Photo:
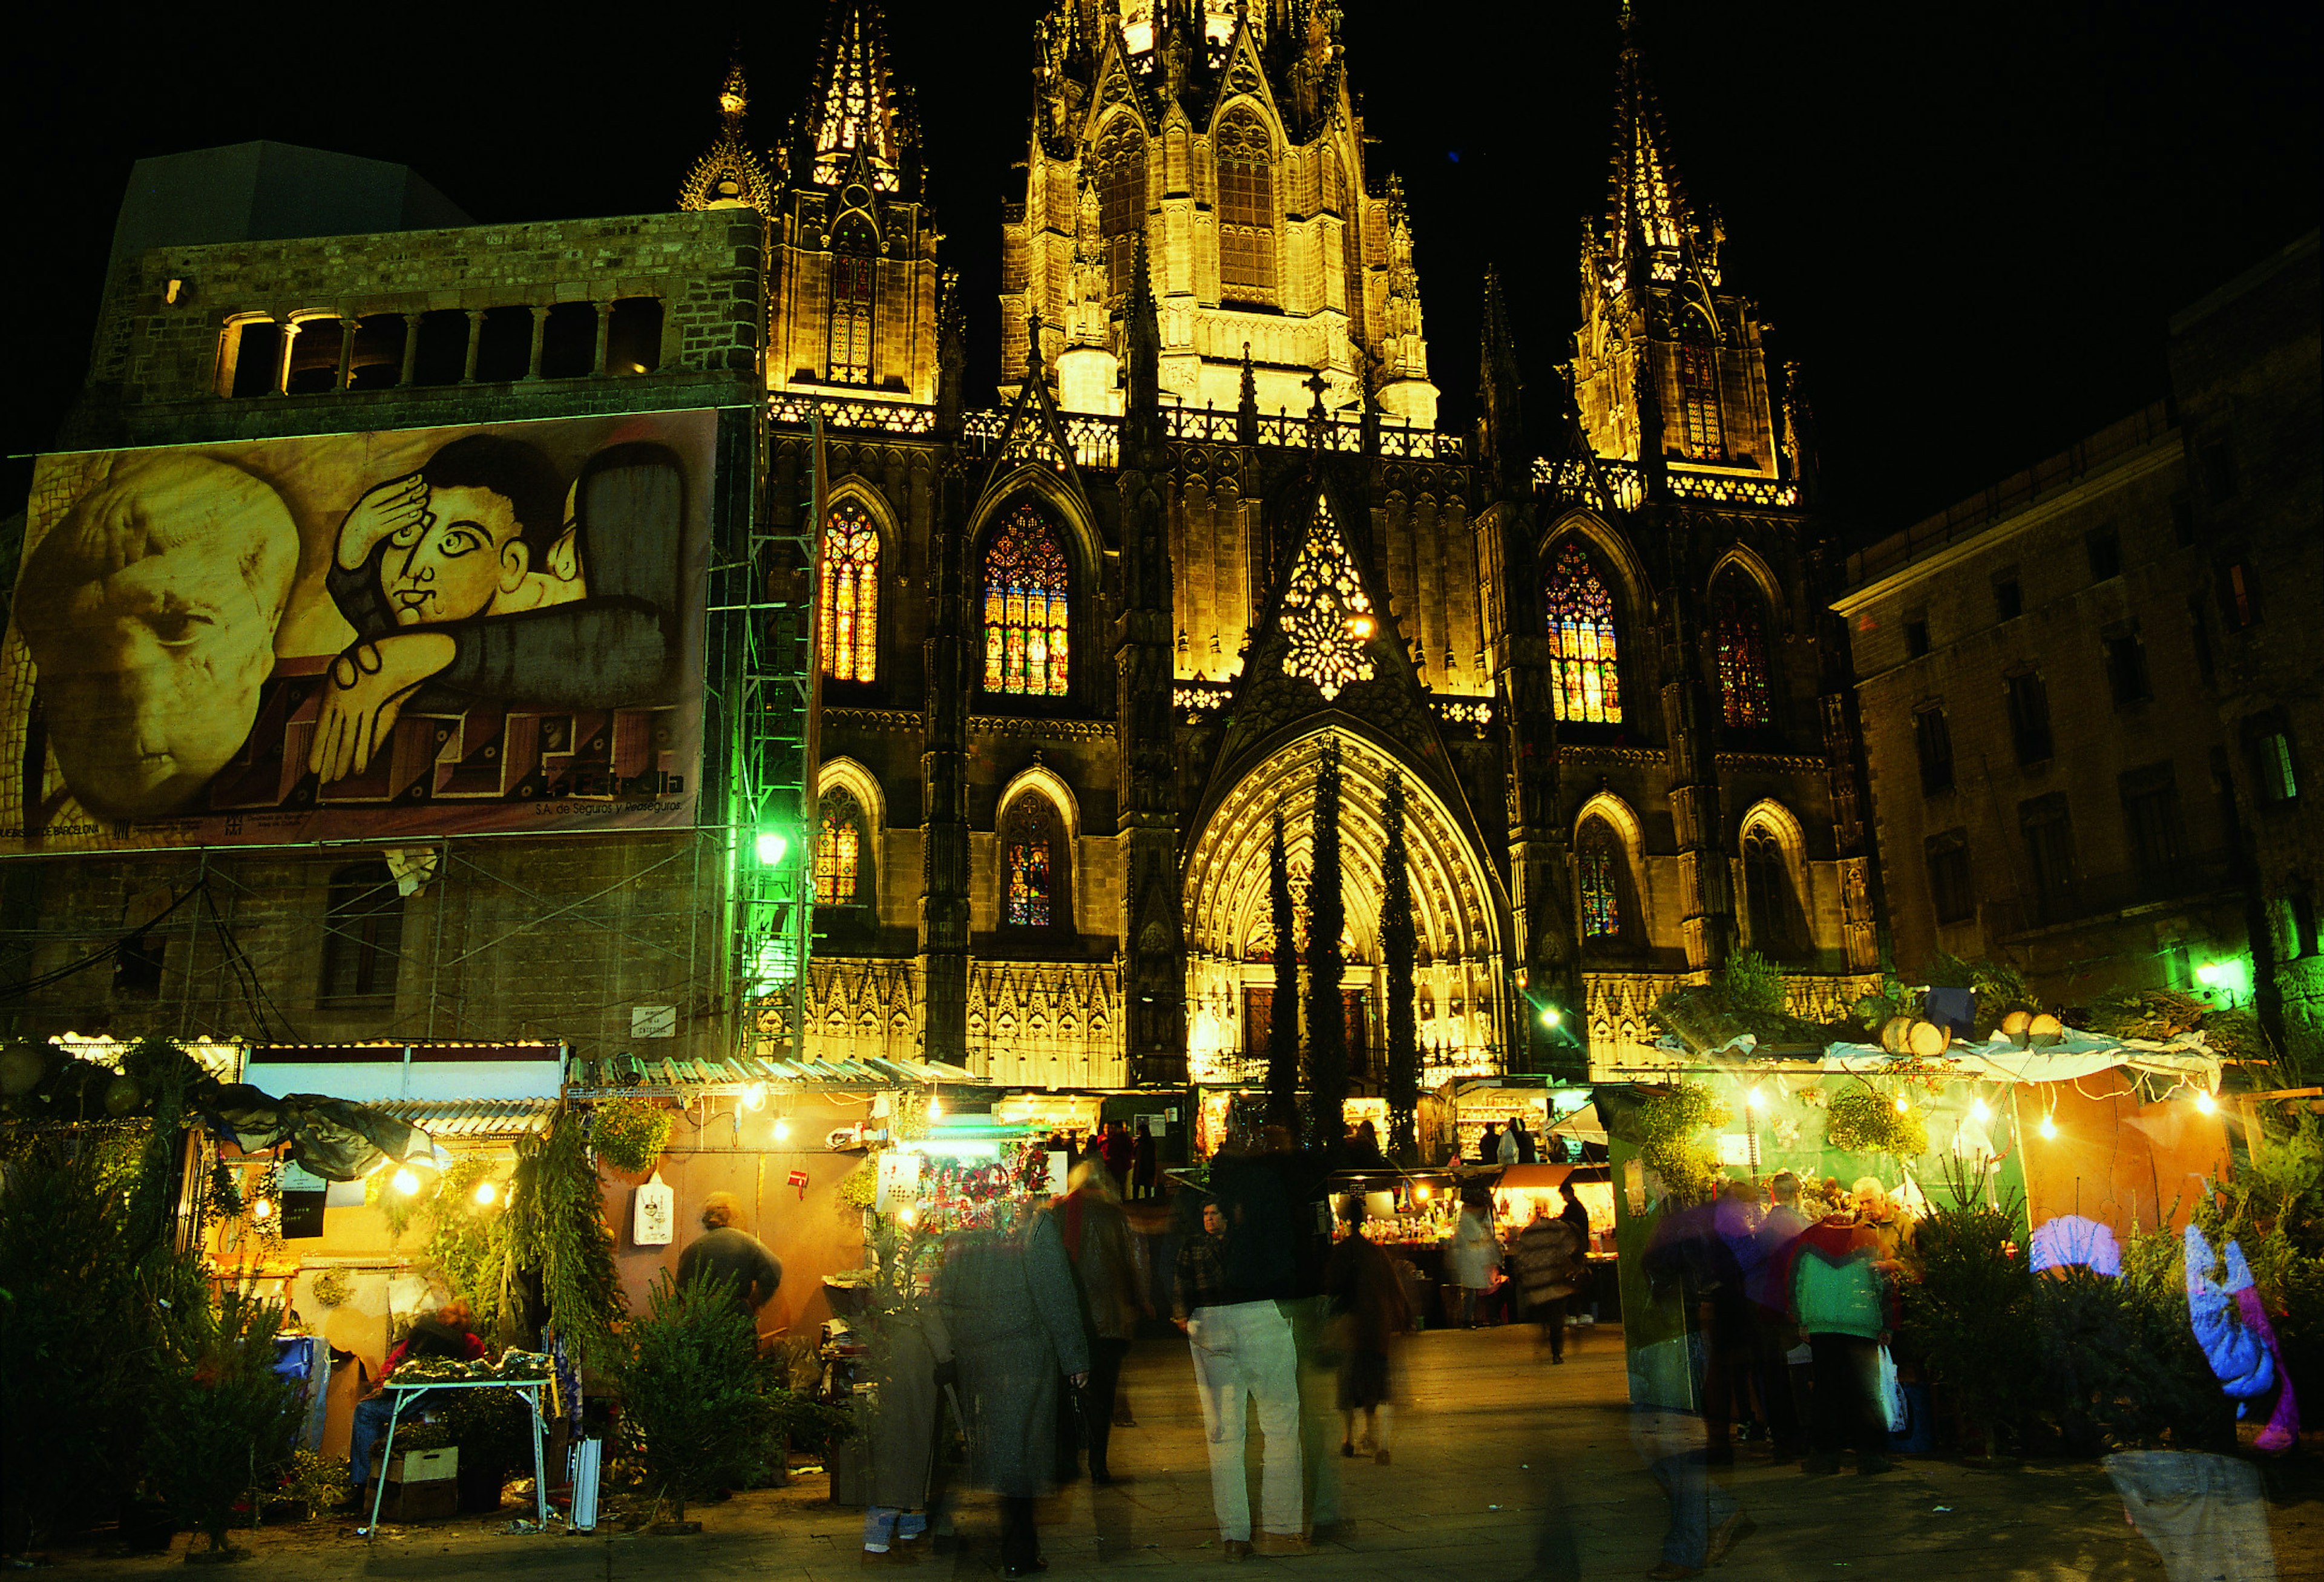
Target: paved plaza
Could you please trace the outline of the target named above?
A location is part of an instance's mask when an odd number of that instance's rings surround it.
[[[1617,1335],[1583,1338],[1563,1367],[1536,1357],[1533,1331],[1520,1329],[1418,1335],[1407,1348],[1410,1407],[1398,1417],[1392,1465],[1333,1456],[1353,1531],[1307,1556],[1245,1561],[1323,1577],[1397,1582],[1640,1577],[1658,1561],[1667,1506],[1632,1447]],[[2166,1573],[2096,1465],[2073,1461],[1984,1473],[1937,1458],[1910,1458],[1886,1477],[1812,1477],[1755,1459],[1747,1446],[1725,1482],[1758,1526],[1716,1573],[1725,1582],[1763,1579],[2163,1578]],[[800,1582],[861,1577],[860,1513],[830,1504],[824,1476],[808,1474],[786,1489],[751,1492],[696,1511],[705,1531],[696,1537],[508,1535],[509,1515],[387,1531],[368,1545],[346,1523],[277,1527],[239,1536],[254,1552],[240,1573],[279,1572],[309,1582],[361,1577],[742,1578]],[[1111,1460],[1122,1484],[1100,1491],[1083,1483],[1043,1504],[1043,1537],[1054,1582],[1110,1571],[1166,1580],[1222,1571],[1192,1366],[1182,1341],[1139,1342],[1123,1376],[1139,1426],[1116,1431]],[[2275,1469],[2280,1495],[2270,1512],[2280,1578],[2324,1575],[2324,1478],[2294,1464]],[[960,1503],[961,1546],[911,1568],[921,1581],[998,1576],[997,1517],[988,1499],[971,1495]],[[178,1574],[186,1539],[167,1558],[60,1553],[56,1568],[79,1577]]]

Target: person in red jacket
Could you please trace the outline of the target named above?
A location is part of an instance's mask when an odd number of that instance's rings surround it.
[[[420,1319],[388,1355],[379,1375],[355,1411],[350,1446],[350,1508],[360,1508],[370,1473],[373,1452],[396,1409],[386,1394],[386,1385],[399,1367],[409,1359],[426,1358],[463,1361],[485,1359],[489,1354],[484,1343],[470,1328],[474,1313],[466,1300],[455,1298],[438,1308],[432,1316]],[[407,1417],[427,1396],[414,1396],[403,1408]]]

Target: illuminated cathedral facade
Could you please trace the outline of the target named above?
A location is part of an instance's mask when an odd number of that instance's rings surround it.
[[[1406,786],[1424,1080],[1521,1070],[1608,1071],[1655,1062],[1645,1014],[1658,993],[1752,949],[1784,964],[1801,1010],[1831,1010],[1877,965],[1864,807],[1803,403],[1764,356],[1754,304],[1730,283],[1721,229],[1683,188],[1633,39],[1619,52],[1609,196],[1580,249],[1582,326],[1566,361],[1522,379],[1499,293],[1567,290],[1565,271],[1455,286],[1486,294],[1478,423],[1440,428],[1411,223],[1397,178],[1370,148],[1334,6],[1317,0],[1059,0],[1036,23],[1027,158],[1002,198],[999,390],[964,389],[969,310],[946,271],[923,184],[924,145],[872,0],[835,0],[805,103],[777,145],[752,144],[740,67],[721,92],[722,133],[682,186],[681,206],[755,207],[769,227],[764,368],[771,418],[761,510],[807,545],[818,683],[808,1053],[927,1054],[1019,1085],[1077,1088],[1238,1081],[1261,1068],[1273,984],[1268,844],[1278,812],[1304,893],[1318,755],[1341,750],[1350,1065],[1359,1092],[1382,1079],[1384,796],[1391,775]]]

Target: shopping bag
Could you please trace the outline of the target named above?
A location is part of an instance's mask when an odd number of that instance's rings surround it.
[[[1878,1349],[1878,1399],[1884,1416],[1884,1426],[1890,1434],[1907,1432],[1910,1421],[1909,1404],[1902,1388],[1892,1354],[1884,1344]]]

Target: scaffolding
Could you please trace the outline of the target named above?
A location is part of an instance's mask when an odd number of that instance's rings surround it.
[[[820,413],[809,412],[813,462],[803,510],[783,514],[751,502],[741,560],[724,567],[726,586],[713,589],[713,606],[730,641],[731,765],[727,803],[732,989],[736,1004],[733,1053],[754,1059],[779,1059],[802,1054],[813,906],[816,797],[815,615],[825,488]],[[769,477],[762,453],[753,474]]]

